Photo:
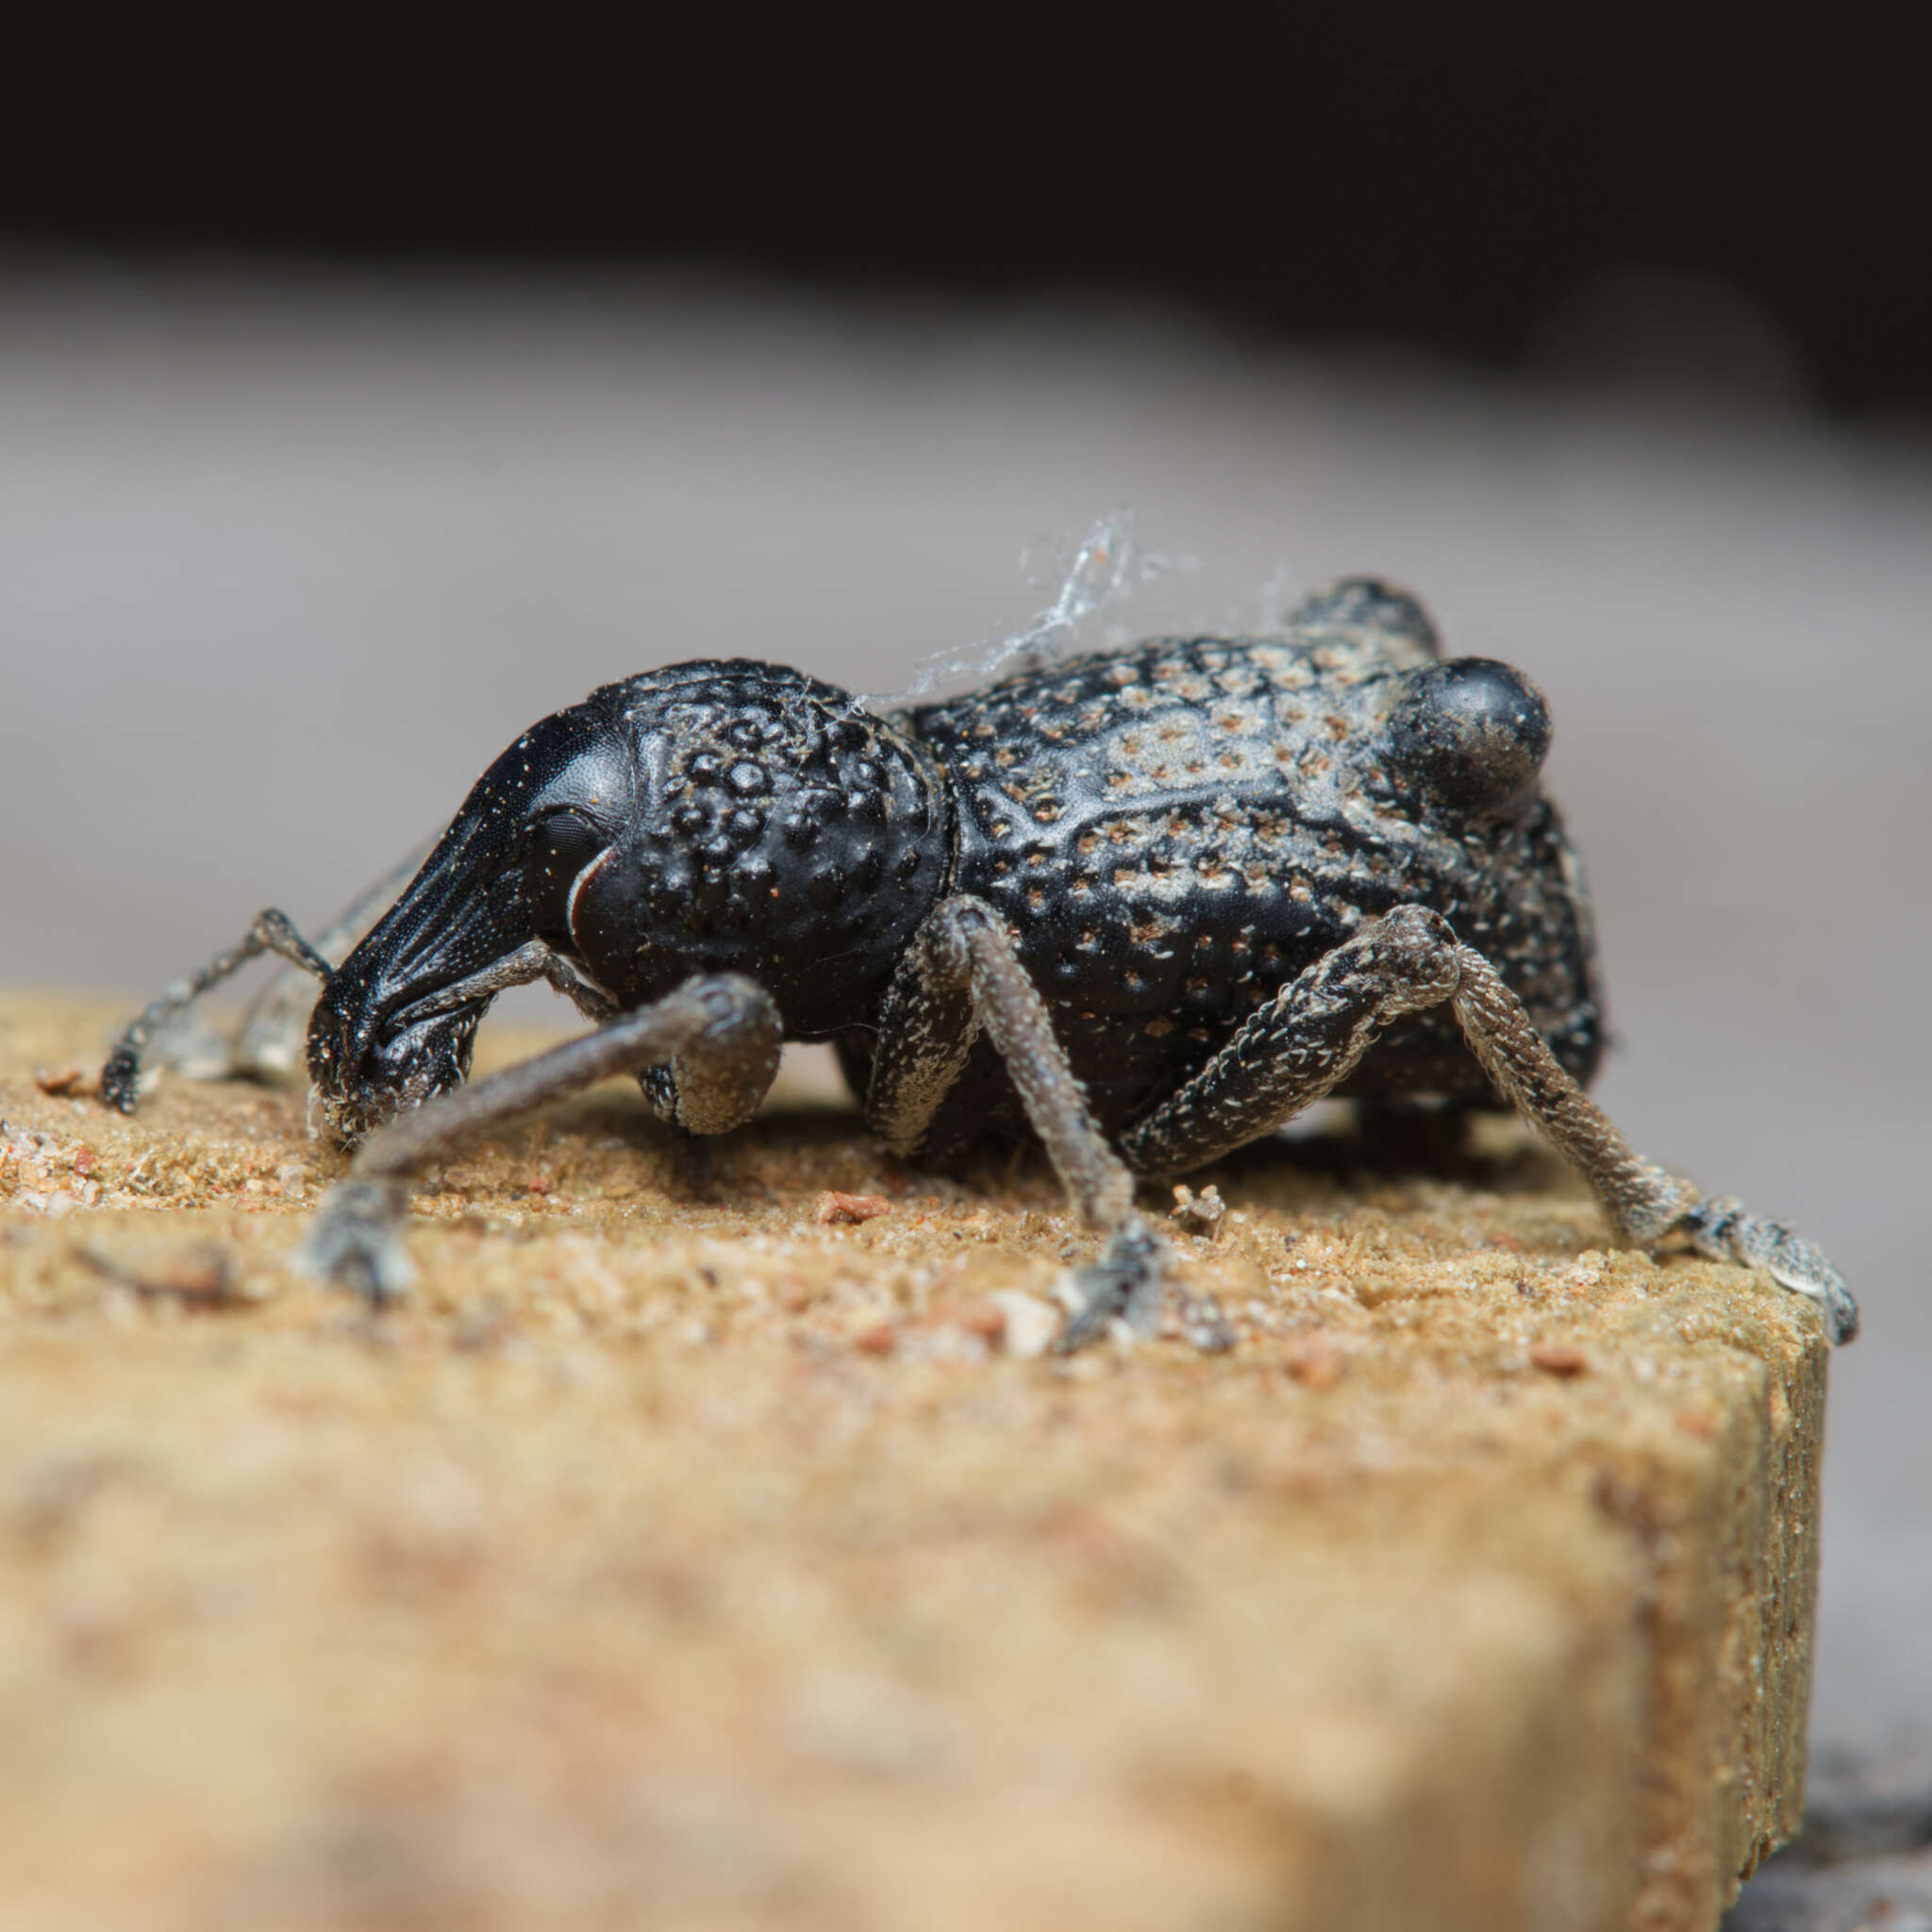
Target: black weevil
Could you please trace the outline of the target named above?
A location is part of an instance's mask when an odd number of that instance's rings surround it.
[[[1144,1327],[1158,1306],[1168,1250],[1134,1207],[1134,1179],[1198,1169],[1330,1094],[1513,1105],[1591,1186],[1626,1237],[1647,1243],[1674,1230],[1821,1302],[1834,1341],[1857,1332],[1854,1300],[1815,1246],[1641,1159],[1583,1091],[1604,1045],[1597,961],[1580,864],[1538,778],[1551,734],[1544,698],[1521,672],[1476,657],[1445,660],[1420,605],[1383,583],[1355,577],[1307,598],[1274,636],[1158,640],[1024,673],[958,698],[875,717],[841,691],[791,669],[746,660],[688,662],[608,686],[528,730],[489,769],[394,906],[333,972],[278,912],[127,1027],[103,1074],[103,1098],[129,1111],[153,1030],[249,957],[274,950],[323,979],[308,1032],[308,1069],[327,1129],[355,1160],[325,1204],[307,1250],[320,1269],[379,1298],[403,1284],[407,1175],[472,1134],[622,1071],[636,1074],[656,1111],[690,1135],[717,1135],[749,1120],[775,1074],[781,1039],[832,1041],[873,1128],[898,1153],[936,1159],[993,1123],[1012,1123],[1042,1142],[1082,1217],[1109,1237],[1098,1262],[1079,1272],[1068,1346],[1123,1316]],[[594,1032],[466,1087],[475,1025],[498,991],[541,977],[576,1003]],[[1211,1316],[1193,1324],[1204,1343],[1226,1338]]]

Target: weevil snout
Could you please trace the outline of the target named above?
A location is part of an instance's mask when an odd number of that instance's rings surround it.
[[[316,1100],[330,1138],[344,1150],[352,1149],[388,1121],[435,1096],[459,1089],[468,1078],[475,1035],[485,1003],[400,1022],[368,1024],[351,1005],[335,999],[333,987],[319,1001],[310,1021],[308,1046],[308,1067]]]

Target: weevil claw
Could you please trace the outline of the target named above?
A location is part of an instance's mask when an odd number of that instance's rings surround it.
[[[306,1273],[364,1297],[375,1307],[381,1308],[405,1294],[415,1274],[398,1234],[408,1214],[409,1191],[403,1182],[348,1179],[331,1187],[308,1235],[296,1252],[296,1264]]]
[[[1859,1332],[1860,1317],[1857,1303],[1840,1275],[1820,1249],[1782,1223],[1748,1213],[1736,1199],[1723,1198],[1700,1201],[1680,1222],[1701,1254],[1768,1273],[1779,1285],[1821,1304],[1828,1339],[1837,1346],[1852,1341]]]
[[[1069,1320],[1055,1348],[1058,1354],[1073,1354],[1106,1333],[1115,1319],[1123,1320],[1136,1336],[1151,1336],[1158,1325],[1169,1256],[1168,1244],[1136,1214],[1112,1234],[1097,1261],[1069,1272],[1059,1286],[1059,1297],[1071,1309]]]

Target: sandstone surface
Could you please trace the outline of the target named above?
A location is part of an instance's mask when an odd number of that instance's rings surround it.
[[[294,1272],[290,1254],[336,1162],[306,1136],[299,1093],[165,1079],[136,1119],[113,1117],[59,1075],[96,1069],[113,1005],[16,993],[0,1001],[0,1918],[4,1927],[948,1927],[1707,1928],[1746,1873],[1798,1824],[1810,1668],[1825,1349],[1811,1307],[1739,1269],[1619,1249],[1596,1207],[1512,1129],[1485,1130],[1467,1151],[1334,1140],[1256,1151],[1209,1174],[1230,1212],[1174,1224],[1188,1285],[1218,1293],[1241,1340],[1212,1358],[1172,1338],[1061,1359],[1040,1350],[1058,1274],[1088,1250],[1041,1162],[1020,1153],[939,1178],[899,1169],[844,1111],[795,1083],[695,1181],[634,1092],[613,1085],[447,1164],[424,1188],[409,1242],[421,1277],[407,1305],[376,1317]]]

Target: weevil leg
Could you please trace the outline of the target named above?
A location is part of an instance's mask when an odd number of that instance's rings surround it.
[[[776,1008],[763,989],[739,974],[696,976],[660,1001],[454,1092],[439,1096],[382,1126],[357,1150],[347,1177],[331,1188],[300,1251],[300,1263],[310,1272],[361,1292],[379,1306],[406,1289],[412,1273],[399,1238],[409,1212],[408,1174],[474,1138],[614,1075],[668,1065],[676,1088],[678,1124],[695,1134],[717,1135],[745,1123],[756,1111],[777,1072],[782,1031]]]
[[[315,998],[309,971],[290,967],[277,972],[246,1008],[228,1053],[225,1072],[276,1082],[304,1072],[306,1033]],[[382,917],[419,871],[438,841],[425,841],[381,876],[363,890],[313,940],[313,951],[332,967],[338,967]]]
[[[1401,908],[1323,956],[1256,1012],[1194,1076],[1126,1131],[1121,1141],[1125,1159],[1137,1173],[1157,1175],[1200,1167],[1277,1128],[1344,1080],[1382,1031],[1407,1013],[1435,1006],[1453,995],[1458,982],[1457,945],[1445,921],[1434,913]]]
[[[1457,947],[1461,971],[1454,1006],[1462,1032],[1494,1085],[1593,1189],[1625,1235],[1646,1245],[1674,1231],[1682,1231],[1704,1255],[1768,1273],[1782,1286],[1820,1303],[1828,1338],[1838,1345],[1855,1340],[1860,1323],[1857,1304],[1842,1278],[1819,1249],[1778,1222],[1749,1214],[1735,1200],[1711,1198],[1636,1153],[1616,1127],[1556,1061],[1523,1007],[1487,960],[1468,947]]]
[[[279,1083],[302,1069],[306,1030],[315,999],[315,970],[308,960],[300,960],[276,972],[244,1009],[241,1022],[230,1037],[185,1025],[187,1007],[176,1007],[142,1048],[142,1060],[196,1081],[246,1077]],[[313,953],[331,969],[339,966],[393,902],[434,847],[434,840],[425,841],[361,892],[309,941]]]
[[[133,1113],[137,1102],[142,1058],[156,1033],[218,983],[264,952],[274,952],[327,984],[333,969],[278,909],[266,908],[258,915],[247,935],[238,945],[221,954],[192,976],[177,983],[148,1006],[117,1038],[103,1070],[99,1092],[104,1103],[125,1113]]]
[[[1707,1200],[1690,1184],[1641,1157],[1556,1059],[1521,1002],[1480,954],[1457,941],[1446,919],[1412,906],[1391,912],[1319,959],[1249,1019],[1201,1072],[1126,1132],[1121,1145],[1136,1173],[1154,1174],[1197,1168],[1274,1129],[1341,1084],[1385,1028],[1404,1014],[1449,1002],[1470,1046],[1498,1091],[1594,1191],[1624,1235],[1645,1245],[1681,1229],[1707,1255],[1763,1268],[1783,1285],[1821,1302],[1832,1341],[1848,1341],[1857,1330],[1857,1310],[1840,1277],[1819,1251],[1779,1224],[1746,1215],[1732,1202]]]
[[[1736,1200],[1701,1198],[1674,1224],[1689,1235],[1700,1254],[1767,1272],[1784,1287],[1821,1302],[1831,1341],[1840,1345],[1856,1338],[1860,1323],[1858,1307],[1846,1284],[1821,1250],[1781,1223],[1746,1213]]]
[[[1167,1243],[1134,1209],[1134,1179],[1097,1125],[1053,1027],[1047,1007],[1016,957],[1005,924],[985,902],[961,894],[941,903],[919,928],[893,979],[883,1008],[865,1108],[868,1121],[896,1153],[913,1154],[982,1030],[999,1054],[1037,1134],[1083,1222],[1109,1238],[1098,1260],[1071,1277],[1073,1310],[1059,1345],[1069,1351],[1100,1335],[1117,1316],[1140,1332],[1150,1331],[1158,1318],[1169,1257]],[[1187,1313],[1191,1338],[1206,1348],[1226,1347],[1233,1338],[1218,1312],[1202,1297]]]

